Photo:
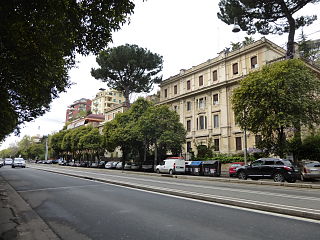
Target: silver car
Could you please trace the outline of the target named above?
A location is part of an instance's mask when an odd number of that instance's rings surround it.
[[[25,160],[22,158],[14,158],[13,162],[12,163],[12,168],[18,167],[25,168],[26,166]]]
[[[302,163],[301,170],[301,180],[306,181],[304,180],[311,179],[320,178],[320,163],[316,161],[312,162],[306,162]]]
[[[14,161],[10,158],[5,158],[4,163],[4,165],[12,165],[12,161]]]

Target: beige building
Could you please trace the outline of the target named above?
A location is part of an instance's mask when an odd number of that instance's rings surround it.
[[[125,99],[123,95],[120,91],[114,90],[101,90],[101,91],[97,93],[95,98],[92,101],[91,111],[95,114],[101,114],[106,115],[106,112],[113,107],[123,103]]]
[[[230,98],[232,91],[237,85],[239,80],[252,71],[254,71],[262,66],[285,56],[285,50],[263,37],[262,39],[240,49],[230,52],[221,52],[218,57],[209,60],[203,63],[186,70],[182,69],[180,73],[163,81],[160,86],[160,104],[167,104],[180,115],[180,120],[187,130],[187,137],[183,152],[196,151],[196,145],[211,145],[217,153],[235,154],[243,152],[244,146],[244,133],[236,124]],[[260,136],[256,136],[251,133],[247,133],[247,145],[249,151],[255,149],[255,145]]]

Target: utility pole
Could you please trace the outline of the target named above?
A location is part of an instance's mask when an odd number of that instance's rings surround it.
[[[48,159],[48,137],[46,137],[46,140],[45,145],[46,143],[45,148],[46,148],[45,151],[45,161],[49,160]]]

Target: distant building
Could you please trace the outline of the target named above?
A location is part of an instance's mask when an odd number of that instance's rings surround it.
[[[151,102],[155,103],[155,104],[160,102],[160,92],[159,90],[156,94],[150,95],[145,98],[147,101],[151,101]]]
[[[90,111],[91,111],[91,106],[92,102],[90,99],[82,98],[78,100],[73,102],[74,103],[70,105],[66,111],[66,122],[69,122],[80,118],[86,116],[86,113]]]
[[[95,97],[92,101],[92,105],[91,107],[92,113],[97,114],[101,114],[106,115],[106,112],[113,107],[123,103],[125,100],[124,96],[123,96],[122,92],[115,90],[101,90],[101,91],[97,93]]]
[[[82,126],[90,125],[94,127],[96,127],[105,120],[105,119],[104,115],[93,114],[89,114],[88,116],[77,119],[73,121],[68,124],[67,129],[73,129]]]

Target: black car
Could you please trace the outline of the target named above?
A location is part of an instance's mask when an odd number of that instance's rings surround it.
[[[291,162],[288,160],[276,158],[261,158],[251,163],[251,164],[240,167],[237,170],[237,175],[239,179],[247,180],[245,179],[249,178],[254,180],[261,179],[274,179],[275,182],[282,182],[286,181],[290,183],[294,183],[299,177],[299,169],[293,166]]]

